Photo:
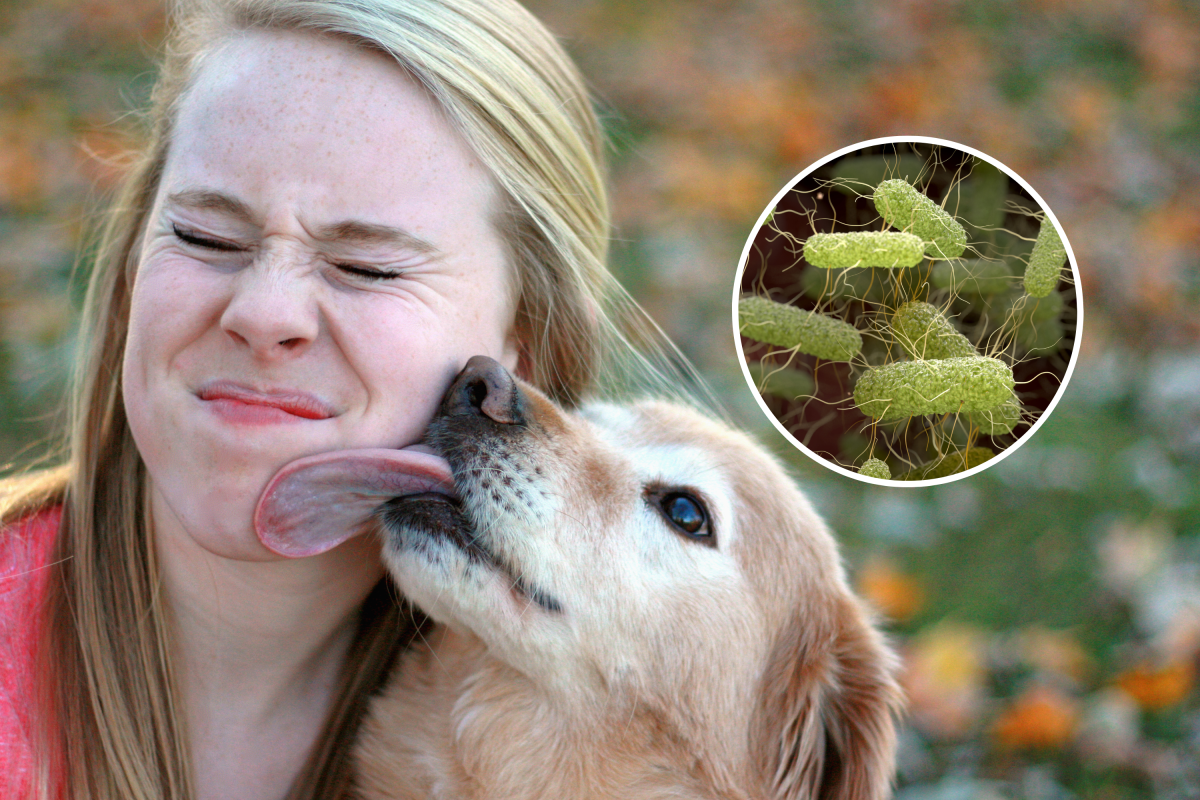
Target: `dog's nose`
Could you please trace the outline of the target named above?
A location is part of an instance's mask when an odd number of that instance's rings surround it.
[[[440,411],[443,416],[483,416],[501,424],[524,424],[523,402],[521,392],[513,377],[501,364],[486,356],[474,356],[467,363],[447,392]]]

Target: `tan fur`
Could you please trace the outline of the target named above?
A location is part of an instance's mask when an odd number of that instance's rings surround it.
[[[464,504],[488,522],[478,535],[519,574],[562,600],[562,613],[552,613],[479,573],[384,552],[401,588],[439,622],[427,640],[405,654],[384,694],[374,700],[356,751],[359,789],[363,798],[557,798],[773,798],[777,800],[877,800],[889,796],[895,745],[894,716],[900,705],[895,658],[847,586],[834,540],[779,465],[747,438],[677,406],[654,403],[629,408],[597,407],[569,416],[527,389],[531,423],[489,453],[488,473],[524,490],[472,507],[474,493],[464,493]],[[650,508],[646,486],[685,486],[707,500],[718,543],[716,550],[681,537]]]

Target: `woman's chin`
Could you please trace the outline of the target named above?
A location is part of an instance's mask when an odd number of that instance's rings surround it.
[[[262,562],[283,560],[260,542],[253,528],[253,513],[259,493],[270,476],[269,472],[254,487],[243,481],[234,483],[218,480],[151,482],[151,514],[158,547],[198,555],[205,553],[219,558]]]

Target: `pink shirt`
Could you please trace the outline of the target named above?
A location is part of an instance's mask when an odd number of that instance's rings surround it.
[[[62,506],[56,506],[33,515],[0,530],[0,798],[26,798],[31,796],[33,788],[32,716],[33,662],[37,615],[49,572],[48,565],[62,514]]]

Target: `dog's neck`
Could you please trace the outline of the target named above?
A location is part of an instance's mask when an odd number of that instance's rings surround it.
[[[366,797],[510,798],[514,800],[647,797],[675,797],[714,797],[714,782],[724,785],[720,797],[732,796],[722,776],[704,776],[692,747],[679,739],[657,713],[615,698],[602,707],[585,698],[565,698],[548,694],[527,677],[491,655],[477,637],[438,626],[425,643],[406,654],[397,679],[375,706],[375,716],[365,724],[375,737],[388,737],[376,753],[360,751],[359,773]],[[389,776],[389,786],[374,786],[375,774]],[[413,763],[398,773],[396,759],[410,759]],[[681,785],[689,788],[692,794],[680,795]],[[424,721],[417,730],[413,720]]]

